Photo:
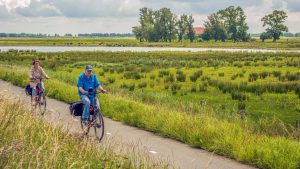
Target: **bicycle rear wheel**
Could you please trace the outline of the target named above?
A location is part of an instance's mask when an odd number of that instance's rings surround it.
[[[93,125],[94,129],[95,135],[98,141],[101,141],[104,135],[104,120],[101,112],[99,111],[96,116],[93,117],[97,119],[96,120],[94,126]]]

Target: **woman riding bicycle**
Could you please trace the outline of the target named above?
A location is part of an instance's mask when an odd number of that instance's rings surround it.
[[[29,75],[30,85],[31,89],[32,87],[32,92],[33,100],[36,100],[37,94],[37,85],[40,83],[41,83],[42,89],[38,89],[41,90],[45,90],[44,85],[41,81],[40,79],[43,78],[49,78],[47,74],[44,71],[40,65],[40,61],[38,60],[34,60],[32,64],[32,66],[28,74]]]

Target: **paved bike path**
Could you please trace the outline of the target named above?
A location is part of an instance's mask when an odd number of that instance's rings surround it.
[[[183,143],[174,140],[161,137],[140,129],[126,125],[121,122],[117,122],[107,118],[104,118],[105,124],[105,132],[104,139],[110,140],[111,139],[118,139],[125,144],[136,145],[140,149],[147,150],[151,156],[167,161],[176,168],[189,169],[200,169],[204,168],[211,169],[252,169],[253,167],[240,163],[234,160],[219,156],[201,149],[193,148]],[[44,117],[46,121],[50,122],[54,125],[68,129],[69,132],[76,133],[81,132],[80,124],[78,119],[73,119],[69,112],[68,104],[57,100],[48,98],[47,103],[47,111]],[[25,95],[24,90],[7,82],[0,80],[0,93],[8,93],[13,96],[25,101],[26,102],[30,101],[29,97]]]

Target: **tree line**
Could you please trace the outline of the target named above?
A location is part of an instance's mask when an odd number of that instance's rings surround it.
[[[132,31],[137,39],[141,42],[145,41],[152,42],[170,42],[177,39],[180,43],[184,39],[188,39],[191,43],[197,38],[207,41],[212,40],[225,42],[227,40],[231,40],[235,42],[241,41],[243,42],[250,41],[251,37],[248,31],[249,28],[246,21],[246,16],[242,8],[240,7],[229,6],[229,7],[222,9],[215,13],[209,15],[204,23],[205,32],[198,38],[195,33],[193,25],[194,21],[192,15],[187,15],[185,14],[178,16],[172,12],[169,8],[162,8],[158,10],[153,10],[146,7],[140,9],[139,18],[139,26],[133,26]],[[275,10],[270,14],[264,16],[261,20],[263,23],[263,27],[266,27],[266,31],[259,36],[262,41],[266,39],[273,39],[273,41],[278,40],[283,33],[288,31],[287,27],[284,23],[288,15],[283,11]]]
[[[8,37],[17,38],[37,38],[54,37],[131,37],[135,36],[131,33],[80,33],[76,35],[76,34],[67,33],[63,35],[55,34],[52,35],[48,34],[44,34],[38,33],[40,34],[24,33],[0,33],[0,37],[5,38],[10,38]]]
[[[195,34],[193,25],[194,21],[192,15],[188,15],[182,14],[179,18],[168,8],[162,8],[158,10],[153,10],[146,7],[140,9],[139,18],[139,26],[132,27],[132,30],[137,39],[141,41],[156,42],[170,42],[177,38],[179,42],[184,38],[189,39],[192,43],[195,38]]]

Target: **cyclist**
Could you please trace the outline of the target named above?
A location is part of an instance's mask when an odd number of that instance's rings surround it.
[[[45,78],[49,79],[49,77],[44,71],[40,65],[40,61],[37,59],[33,61],[32,66],[28,74],[29,75],[30,85],[31,89],[32,87],[32,92],[33,100],[36,101],[37,93],[37,85],[40,83],[40,79],[37,78]],[[45,90],[44,85],[45,84],[41,83],[42,89],[38,89],[41,90]],[[43,104],[42,100],[41,103]]]
[[[82,102],[84,103],[84,108],[82,116],[82,121],[85,126],[85,130],[87,126],[89,118],[89,109],[90,105],[94,105],[93,100],[94,102],[94,95],[89,93],[88,91],[92,89],[92,91],[96,91],[97,89],[104,93],[106,92],[102,87],[95,74],[92,73],[92,66],[88,65],[85,69],[85,72],[83,73],[79,76],[77,85],[78,89],[78,93]],[[98,99],[96,99],[96,103],[95,104],[99,107],[100,107]]]

